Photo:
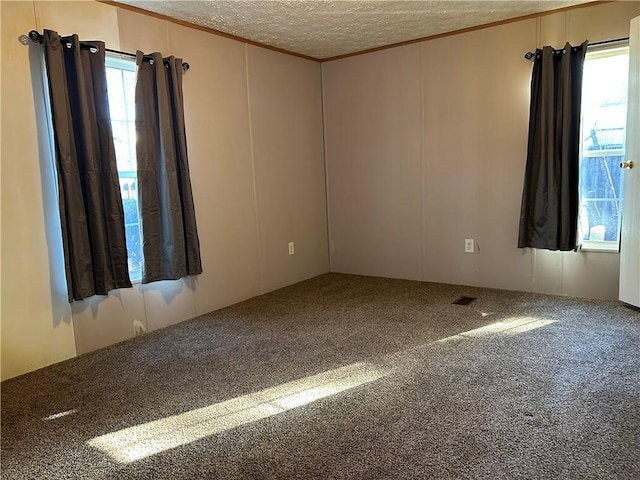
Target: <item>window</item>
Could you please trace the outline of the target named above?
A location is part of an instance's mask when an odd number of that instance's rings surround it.
[[[584,68],[582,102],[580,177],[580,204],[578,236],[582,249],[618,251],[619,245],[622,199],[622,175],[619,165],[624,158],[627,94],[628,64],[628,46],[587,52]]]
[[[140,281],[142,275],[143,259],[138,201],[136,153],[135,108],[136,61],[108,56],[106,60],[107,85],[112,129],[113,133],[122,200],[124,211],[129,273],[132,282]]]

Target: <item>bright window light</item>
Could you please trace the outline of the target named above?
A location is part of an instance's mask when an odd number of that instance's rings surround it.
[[[618,251],[619,245],[622,204],[622,176],[619,164],[624,160],[627,96],[628,68],[628,46],[587,52],[584,68],[582,99],[580,178],[580,202],[578,238],[582,249]]]
[[[113,133],[120,187],[124,211],[126,240],[130,278],[134,282],[141,281],[143,261],[141,226],[138,205],[138,188],[136,154],[135,109],[135,99],[136,65],[134,60],[110,56],[106,57],[107,86],[112,129]]]

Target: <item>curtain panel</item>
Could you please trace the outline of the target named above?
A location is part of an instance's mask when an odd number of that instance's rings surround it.
[[[128,269],[124,219],[107,96],[105,57],[105,46],[103,42],[80,42],[77,35],[61,38],[55,31],[45,30],[43,41],[49,90],[54,139],[60,215],[69,301],[80,300],[96,294],[104,295],[116,288],[131,287]]]
[[[137,55],[138,72],[135,93],[137,142],[136,146],[139,189],[139,205],[142,225],[144,264],[142,283],[164,280],[173,280],[202,272],[199,243],[188,163],[183,104],[182,72],[182,59],[173,57],[163,58],[160,53],[144,54],[138,50]]]
[[[577,237],[579,189],[578,185],[581,105],[583,66],[588,44],[586,40],[582,45],[573,48],[568,42],[563,50],[554,50],[550,45],[536,51],[532,75],[527,159],[521,207],[518,246],[562,251],[575,250],[577,246]]]

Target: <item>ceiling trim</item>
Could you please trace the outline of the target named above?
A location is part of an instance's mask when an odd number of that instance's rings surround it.
[[[222,37],[285,54],[316,62],[322,63],[365,54],[431,40],[460,34],[484,29],[557,13],[593,6],[597,4],[611,3],[616,0],[595,0],[590,2],[537,13],[530,14],[457,30],[395,43],[322,59],[317,58],[283,49],[213,29],[133,6],[110,0],[97,0],[98,2],[152,17],[162,20]]]
[[[97,0],[98,2],[152,17],[179,25],[191,28],[233,40],[285,54],[317,62],[322,61],[317,58],[294,52],[244,38],[230,34],[217,30],[181,20],[165,15],[143,9],[138,7],[109,0]]]
[[[615,0],[595,0],[590,2],[576,5],[569,6],[543,12],[529,14],[521,16],[480,25],[424,37],[372,48],[346,54],[339,55],[323,59],[318,59],[322,63],[384,50],[412,44],[460,34],[484,29],[534,18],[596,5],[601,4],[611,3]]]

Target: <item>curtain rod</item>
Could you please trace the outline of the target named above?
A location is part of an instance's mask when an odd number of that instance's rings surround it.
[[[617,43],[624,42],[629,40],[629,37],[622,37],[616,39],[597,42],[591,43],[588,44],[588,47],[598,46],[603,45]],[[535,54],[529,51],[529,52],[525,53],[524,58],[528,60],[532,60],[534,58]]]
[[[44,38],[44,35],[35,30],[31,30],[28,35],[28,36],[33,42],[42,43]],[[105,49],[107,52],[122,56],[128,56],[126,57],[136,58],[136,54],[134,53],[127,52],[106,48]],[[183,73],[190,69],[190,65],[186,62],[182,62],[182,67]],[[150,58],[148,55],[144,57]]]

